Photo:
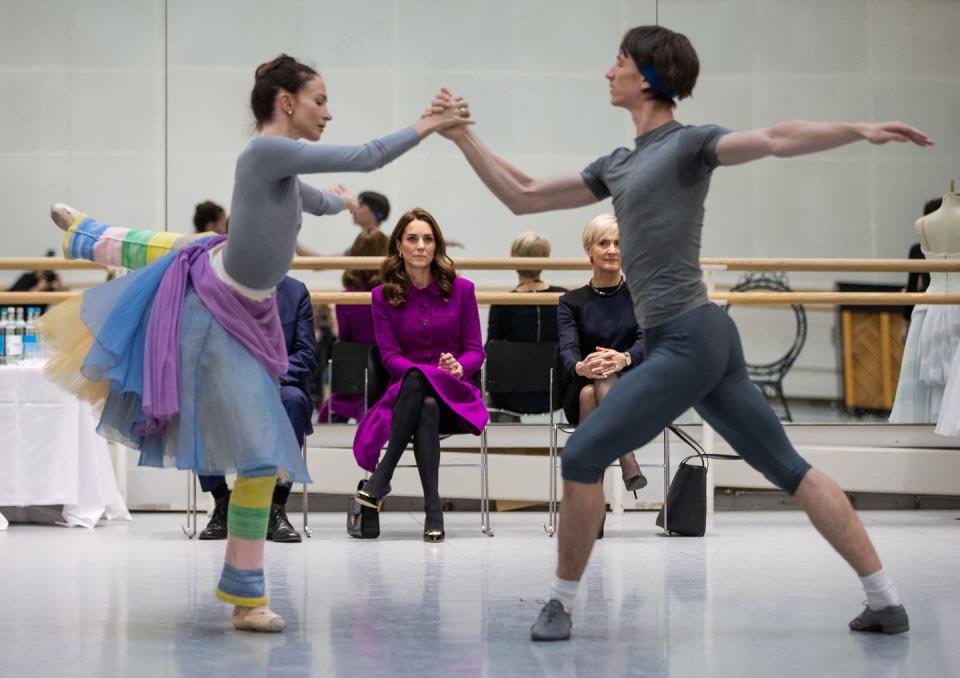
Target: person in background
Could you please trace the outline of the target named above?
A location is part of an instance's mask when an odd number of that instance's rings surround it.
[[[38,270],[22,274],[7,291],[14,292],[48,292],[65,291],[69,289],[63,283],[56,271],[52,270]],[[40,309],[40,314],[44,313],[47,307],[46,305],[30,305],[31,307],[35,306]],[[55,250],[46,250],[45,257],[55,257]],[[10,306],[17,308],[16,304]]]
[[[308,290],[301,281],[286,275],[276,287],[277,306],[288,355],[288,369],[279,379],[281,400],[294,431],[298,443],[302,449],[306,435],[312,434],[311,417],[314,405],[310,393],[310,380],[317,367],[317,358],[313,311]],[[201,491],[213,493],[216,505],[210,520],[198,538],[202,540],[222,540],[228,537],[228,510],[231,492],[223,475],[199,475]],[[291,481],[278,478],[274,487],[265,539],[280,543],[299,543],[303,539],[287,518],[286,507],[292,485]]]
[[[215,233],[221,235],[226,234],[228,229],[228,217],[225,209],[216,203],[208,200],[200,203],[196,205],[193,219],[193,223],[196,233]]]
[[[537,305],[492,305],[489,312],[487,340],[539,343],[554,343],[558,341],[557,318],[557,306],[553,304]],[[549,393],[499,393],[490,395],[491,406],[517,413],[543,413],[549,411]],[[550,257],[551,245],[547,237],[531,232],[524,232],[511,243],[510,257]],[[550,285],[541,280],[541,270],[517,270],[518,284],[510,291],[521,293],[557,293],[567,292],[565,288]]]
[[[583,232],[582,245],[593,267],[591,278],[587,285],[567,293],[560,298],[557,310],[561,364],[560,386],[565,415],[570,423],[577,425],[586,420],[605,398],[623,375],[642,362],[644,355],[644,334],[637,324],[633,309],[633,302],[622,272],[618,221],[612,214],[600,214],[588,223]],[[646,486],[647,480],[640,469],[634,453],[630,450],[619,458],[623,482],[628,491],[636,491]]]
[[[337,341],[376,344],[376,339],[372,309],[371,305],[359,304],[336,304]],[[329,420],[342,422],[352,419],[358,420],[363,416],[364,406],[362,394],[352,395],[331,394],[329,398],[321,404],[318,414],[318,423],[325,423]],[[358,235],[349,251],[349,256],[375,256],[382,257],[387,254],[387,237],[378,230],[364,230]],[[346,270],[342,277],[342,285],[345,292],[369,292],[380,283],[380,275],[378,270]]]
[[[433,543],[445,541],[444,523],[439,491],[440,435],[459,432],[481,433],[489,418],[480,390],[469,381],[481,368],[484,358],[474,283],[458,275],[447,254],[443,235],[435,218],[423,208],[415,208],[401,216],[390,239],[388,254],[381,269],[382,284],[372,290],[372,308],[377,346],[390,382],[383,395],[359,422],[353,446],[356,462],[372,474],[355,496],[358,503],[379,510],[385,496],[391,492],[390,481],[402,455],[411,439],[424,493],[424,541]]]

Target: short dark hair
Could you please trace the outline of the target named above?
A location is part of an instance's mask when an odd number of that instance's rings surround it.
[[[940,209],[942,205],[942,197],[937,197],[939,198],[934,198],[927,201],[924,206],[923,211],[924,216],[928,215]]]
[[[651,88],[650,93],[652,99],[673,108],[678,100],[691,96],[699,74],[699,60],[696,52],[689,40],[685,35],[660,26],[638,26],[627,31],[620,44],[620,52],[632,58],[638,68],[652,65],[659,83],[674,94],[675,99]]]
[[[213,201],[205,201],[196,205],[193,220],[194,227],[197,233],[201,233],[206,232],[209,225],[219,220],[225,213],[225,209]]]
[[[388,199],[382,194],[372,191],[363,191],[357,197],[359,202],[366,205],[373,213],[377,220],[382,223],[389,217],[390,209],[390,204]]]
[[[292,94],[296,94],[306,82],[319,75],[314,69],[285,54],[281,54],[273,60],[262,64],[255,71],[255,82],[251,95],[251,108],[255,118],[258,129],[273,116],[275,100],[279,91],[283,90]]]

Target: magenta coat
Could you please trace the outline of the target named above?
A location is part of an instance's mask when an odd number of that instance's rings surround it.
[[[372,306],[377,345],[390,380],[387,390],[359,423],[353,447],[356,460],[362,468],[373,472],[383,447],[389,439],[391,414],[404,376],[409,369],[420,369],[443,402],[455,413],[464,431],[479,435],[489,418],[480,390],[468,380],[481,369],[484,358],[478,309],[473,283],[459,276],[454,279],[450,299],[443,300],[435,280],[423,289],[411,288],[405,303],[398,307],[391,306],[384,300],[381,285],[372,290]],[[463,367],[464,377],[459,380],[437,366],[441,353],[452,353]]]

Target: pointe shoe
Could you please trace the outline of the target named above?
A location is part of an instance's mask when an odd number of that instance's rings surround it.
[[[66,232],[73,225],[83,220],[87,215],[63,203],[57,203],[51,206],[50,213],[52,219],[57,226]]]
[[[253,608],[235,607],[232,618],[232,622],[235,629],[259,632],[274,633],[283,631],[285,627],[284,618],[271,611],[266,605]]]

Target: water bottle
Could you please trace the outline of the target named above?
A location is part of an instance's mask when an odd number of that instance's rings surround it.
[[[23,338],[23,351],[25,360],[36,360],[39,356],[38,344],[36,330],[35,326],[37,309],[31,307],[27,309],[27,317]]]
[[[7,364],[17,364],[23,359],[23,336],[22,329],[19,325],[14,314],[14,309],[8,307],[7,312],[6,345],[6,350]],[[22,323],[22,307],[19,314],[20,320]]]
[[[6,325],[7,327],[6,318],[6,308],[0,308],[0,365],[6,364]]]

